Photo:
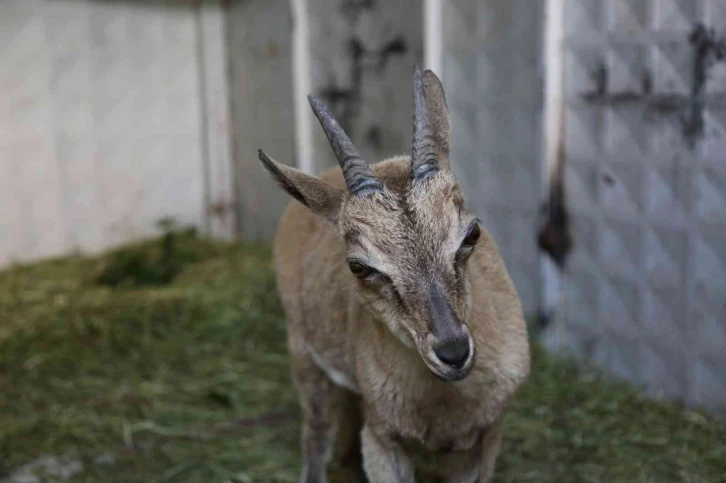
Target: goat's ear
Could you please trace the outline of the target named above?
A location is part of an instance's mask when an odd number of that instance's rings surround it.
[[[439,155],[439,165],[443,168],[448,166],[449,160],[451,129],[449,113],[442,84],[437,76],[430,70],[426,70],[423,75],[423,85],[424,95],[430,123],[433,133],[436,150]]]
[[[294,168],[278,163],[266,155],[263,151],[259,149],[258,156],[262,165],[274,181],[295,199],[307,207],[313,212],[324,217],[334,224],[337,220],[343,194],[343,190],[337,188],[316,177],[304,173]]]

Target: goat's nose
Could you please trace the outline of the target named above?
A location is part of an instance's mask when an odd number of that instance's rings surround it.
[[[434,345],[433,348],[435,354],[444,363],[457,368],[461,368],[465,363],[469,355],[469,340],[465,337],[458,338],[447,339]]]

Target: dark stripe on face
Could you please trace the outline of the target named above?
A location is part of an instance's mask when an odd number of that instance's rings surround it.
[[[410,313],[404,301],[396,287],[391,283],[390,287],[396,307],[396,309],[404,314],[409,315]]]
[[[345,228],[344,239],[348,245],[358,242],[361,236],[360,230],[353,226],[349,226]]]
[[[448,300],[442,290],[435,285],[433,285],[428,297],[428,302],[431,318],[431,330],[437,339],[445,339],[454,338],[461,335],[462,332],[458,318],[454,312]]]

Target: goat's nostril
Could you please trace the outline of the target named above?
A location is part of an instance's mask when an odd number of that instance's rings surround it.
[[[465,337],[464,339],[449,339],[433,346],[434,352],[439,359],[446,364],[459,368],[463,366],[468,358],[469,354],[469,345],[468,341]]]

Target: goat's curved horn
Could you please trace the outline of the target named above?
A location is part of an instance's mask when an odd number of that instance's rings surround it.
[[[438,172],[439,168],[432,129],[429,119],[427,107],[424,95],[423,84],[420,70],[416,65],[413,75],[413,102],[414,106],[413,121],[413,142],[411,166],[413,179],[424,179]]]
[[[361,195],[383,190],[382,185],[362,158],[360,154],[344,131],[320,100],[309,94],[308,100],[325,133],[342,169],[348,189],[352,195]]]

